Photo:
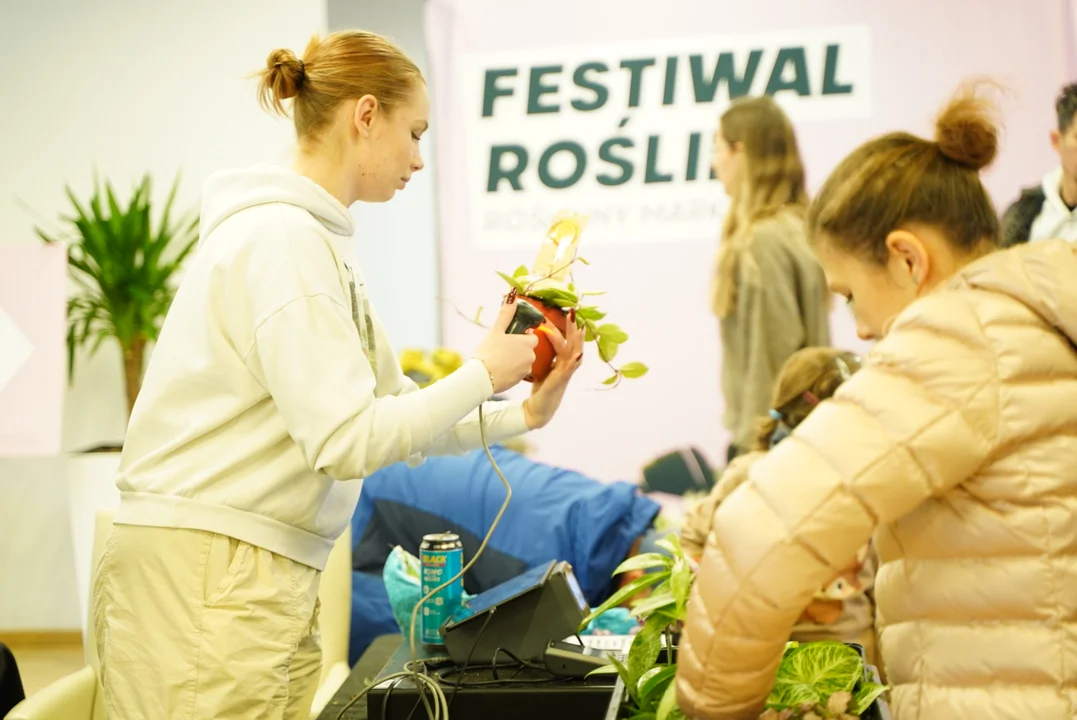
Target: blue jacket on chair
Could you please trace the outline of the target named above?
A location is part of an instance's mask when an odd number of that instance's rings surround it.
[[[464,588],[475,595],[549,560],[568,560],[588,601],[593,607],[609,596],[614,586],[611,572],[626,558],[636,540],[652,526],[660,505],[640,493],[638,486],[627,482],[603,483],[579,473],[545,465],[497,445],[491,452],[512,487],[513,496],[483,555],[464,577]],[[365,480],[353,521],[353,589],[350,658],[353,665],[375,637],[398,631],[382,579],[382,568],[392,548],[398,545],[417,557],[423,535],[451,530],[461,537],[465,562],[473,556],[505,499],[504,487],[481,449],[463,456],[430,457],[417,468],[400,462],[375,473]]]

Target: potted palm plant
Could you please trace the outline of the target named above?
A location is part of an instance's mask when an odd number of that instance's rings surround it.
[[[81,201],[69,187],[65,189],[71,210],[61,216],[62,230],[55,232],[34,228],[44,243],[61,243],[67,247],[69,269],[74,285],[67,309],[68,324],[67,341],[69,381],[73,381],[80,350],[93,354],[106,342],[117,343],[121,351],[125,401],[128,418],[140,390],[147,350],[156,338],[174,296],[178,270],[198,240],[198,217],[192,213],[176,219],[172,213],[179,182],[178,176],[155,219],[149,175],[137,182],[127,202],[121,202],[111,182],[95,180],[90,196]],[[77,584],[85,624],[94,519],[98,508],[115,507],[119,496],[115,484],[122,444],[101,444],[72,454],[67,465],[71,496],[71,519],[75,548]]]

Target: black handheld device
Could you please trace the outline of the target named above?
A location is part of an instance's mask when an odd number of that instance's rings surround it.
[[[506,334],[523,334],[529,329],[537,328],[543,324],[546,319],[543,313],[530,303],[518,299],[516,302],[516,308],[514,316],[506,330]]]

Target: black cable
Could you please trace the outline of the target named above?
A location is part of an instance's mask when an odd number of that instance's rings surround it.
[[[452,703],[456,693],[462,682],[476,650],[479,645],[482,636],[486,628],[498,608],[494,606],[487,612],[486,617],[472,645],[461,669],[459,678],[453,687],[447,703],[447,711],[451,709]],[[439,674],[438,679],[442,679]]]
[[[497,660],[498,655],[502,653],[508,656],[513,660],[516,665],[516,669],[513,674],[506,680],[512,680],[525,668],[534,669],[549,672],[544,666],[522,660],[509,650],[504,648],[499,647],[495,649],[492,659],[492,668],[494,681],[501,681],[497,673],[498,669]]]
[[[463,682],[463,674],[457,679],[456,685],[466,688],[513,685],[530,685],[553,684],[565,681],[572,678],[561,678],[552,673],[543,665],[523,660],[507,649],[499,647],[494,650],[491,665],[476,665],[469,668],[473,671],[490,669],[495,679],[481,681]],[[525,669],[536,670],[549,675],[549,678],[527,678],[517,679],[516,676]],[[454,667],[435,673],[436,677],[443,682],[449,682],[447,676],[462,670]],[[511,666],[515,666],[513,673],[507,678],[498,677],[498,669],[506,669]],[[497,659],[499,654],[505,654],[514,662],[510,664],[498,664]]]

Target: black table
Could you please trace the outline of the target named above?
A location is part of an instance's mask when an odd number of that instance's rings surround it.
[[[570,717],[576,720],[603,720],[613,692],[615,676],[605,676],[586,679],[553,679],[544,670],[527,668],[516,671],[507,666],[499,671],[498,680],[503,681],[509,676],[514,676],[515,683],[494,683],[492,669],[469,669],[463,676],[463,684],[454,690],[453,685],[461,674],[449,673],[442,684],[445,694],[453,699],[450,706],[452,720],[484,720],[488,718],[512,717],[516,720],[547,720],[552,717]],[[386,687],[375,688],[353,705],[341,717],[341,711],[351,699],[376,678],[398,672],[410,658],[409,649],[400,634],[378,638],[370,647],[316,720],[403,720],[410,716],[412,720],[426,720],[413,680],[405,679]]]

